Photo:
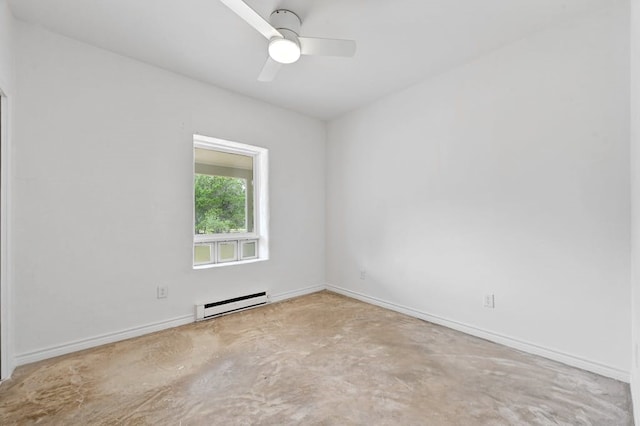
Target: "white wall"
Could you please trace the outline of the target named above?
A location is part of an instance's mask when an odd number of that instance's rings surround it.
[[[640,0],[631,0],[631,7],[631,97],[631,201],[632,205],[631,216],[631,264],[632,278],[631,282],[632,300],[632,368],[631,388],[636,422],[640,422],[640,358],[640,295]]]
[[[5,86],[13,86],[13,23],[14,19],[7,3],[6,0],[0,0],[0,82]],[[3,88],[3,90],[8,91],[8,88]]]
[[[3,113],[1,126],[2,140],[1,164],[0,168],[1,174],[0,180],[2,188],[2,220],[0,236],[0,257],[2,261],[0,268],[0,273],[2,277],[2,284],[0,288],[0,325],[1,329],[0,340],[0,365],[0,379],[8,377],[13,369],[12,341],[13,337],[12,328],[12,295],[10,285],[8,262],[8,197],[8,172],[10,163],[8,159],[11,153],[9,148],[12,128],[14,89],[13,33],[14,19],[6,1],[0,0],[0,90],[5,97],[1,99]]]
[[[629,252],[629,126],[628,5],[616,2],[617,6],[536,34],[433,79],[424,82],[329,123],[327,157],[327,278],[333,288],[388,306],[405,307],[426,318],[628,381],[630,361]],[[496,309],[483,309],[483,294],[495,293]],[[359,270],[366,269],[366,279],[361,281]]]
[[[324,285],[324,177],[325,123],[219,89],[20,23],[17,29],[17,83],[19,94],[16,109],[14,188],[16,299],[16,355],[20,363],[153,329],[131,330],[149,324],[172,325],[193,319],[194,304],[266,289],[278,297],[286,297],[311,287]],[[270,261],[202,270],[192,270],[192,135],[196,133],[267,147],[270,151]],[[169,285],[169,299],[156,300],[157,285]],[[110,335],[127,329],[132,333]]]

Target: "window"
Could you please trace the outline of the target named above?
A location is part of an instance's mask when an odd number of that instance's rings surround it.
[[[268,151],[264,148],[197,135],[194,135],[194,228],[193,266],[198,268],[268,259],[268,199],[267,195],[268,165]]]

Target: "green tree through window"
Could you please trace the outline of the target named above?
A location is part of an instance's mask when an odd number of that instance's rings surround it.
[[[237,232],[247,232],[246,208],[247,196],[247,187],[245,179],[232,177],[195,174],[194,178],[195,206],[195,234],[211,234]]]

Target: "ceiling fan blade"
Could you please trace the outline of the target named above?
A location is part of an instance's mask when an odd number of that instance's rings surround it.
[[[351,40],[330,39],[303,37],[298,38],[301,48],[301,53],[304,55],[336,56],[350,57],[355,55],[356,47],[355,41]]]
[[[282,65],[281,63],[277,62],[270,57],[269,56],[259,76],[258,77],[258,81],[265,82],[269,82],[274,80],[276,76]]]
[[[282,37],[282,34],[274,28],[262,17],[242,0],[219,0],[264,36],[265,38],[270,39],[275,36]]]

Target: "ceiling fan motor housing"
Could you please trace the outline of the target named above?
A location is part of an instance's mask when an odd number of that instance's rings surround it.
[[[296,36],[299,36],[300,32],[301,22],[300,18],[294,13],[288,10],[284,9],[278,9],[273,12],[270,16],[270,22],[272,26],[280,32],[287,31],[295,33]]]

